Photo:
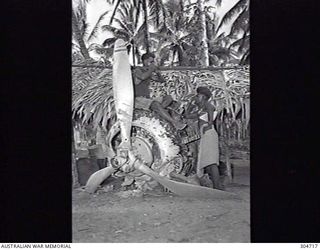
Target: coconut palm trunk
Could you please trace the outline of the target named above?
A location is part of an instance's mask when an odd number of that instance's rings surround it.
[[[136,47],[134,41],[132,41],[132,51],[131,49],[132,53],[133,66],[136,66]]]
[[[75,14],[73,9],[72,12],[72,25],[73,33],[77,42],[78,42],[80,49],[80,51],[83,56],[86,60],[90,59],[89,53],[83,40],[80,30],[78,26],[76,15]]]
[[[206,20],[203,3],[203,0],[197,0],[198,10],[199,8],[200,13],[200,17],[199,24],[200,32],[199,32],[202,49],[201,47],[201,57],[200,55],[201,61],[201,66],[209,66],[209,53],[208,46],[207,35],[206,30],[207,32],[206,25]]]
[[[145,40],[146,52],[149,53],[150,51],[150,44],[149,46],[150,37],[148,23],[148,16],[147,3],[146,1],[148,0],[143,0],[143,7],[142,5],[144,13],[145,30]]]
[[[79,180],[78,177],[77,167],[76,160],[76,149],[75,144],[74,129],[72,129],[72,184],[73,188],[76,188],[80,186]]]

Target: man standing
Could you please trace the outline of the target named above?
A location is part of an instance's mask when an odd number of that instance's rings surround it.
[[[208,173],[211,180],[214,188],[223,189],[223,178],[225,177],[220,178],[219,167],[219,142],[218,135],[215,129],[214,124],[214,118],[213,116],[215,108],[210,104],[209,100],[211,97],[211,91],[206,87],[197,87],[197,95],[195,96],[193,108],[189,108],[186,112],[184,116],[188,119],[194,119],[198,120],[198,127],[201,135],[197,150],[198,152],[197,160],[197,164],[196,168],[198,177],[201,178],[203,177],[204,173]]]
[[[173,100],[171,96],[166,96],[162,98],[150,99],[150,94],[149,85],[151,80],[159,82],[164,82],[165,80],[161,74],[159,73],[158,68],[155,64],[154,60],[155,56],[151,53],[147,53],[142,56],[143,68],[137,68],[134,72],[134,80],[135,102],[135,108],[154,111],[160,115],[164,119],[172,124],[175,128],[179,130],[183,129],[187,125],[180,121],[173,118],[168,112],[165,108],[169,106]]]

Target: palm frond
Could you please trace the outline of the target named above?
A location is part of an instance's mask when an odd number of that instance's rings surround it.
[[[107,0],[105,1],[109,4],[112,4],[113,5],[116,0]]]
[[[250,44],[250,35],[246,35],[248,36],[243,37],[242,42],[239,47],[238,51],[241,52],[242,52],[247,48],[249,48]]]
[[[241,51],[240,47],[241,48],[244,47],[245,43],[248,43],[250,38],[250,35],[246,35],[246,33],[244,33],[244,35],[239,39],[238,39],[230,44],[229,47],[229,49],[232,48],[239,46],[239,51]]]
[[[249,59],[250,61],[250,49],[248,49],[244,54],[241,59],[240,61],[240,65],[250,64],[248,63],[250,63]]]
[[[72,48],[78,48],[79,49],[80,48],[79,44],[73,41],[72,42]]]
[[[124,20],[127,19],[128,19],[128,17],[124,11],[123,7],[121,6],[120,6],[117,11],[118,15],[119,13],[119,18]]]
[[[157,33],[150,32],[149,35],[150,33],[150,39],[152,39],[157,40],[160,44],[164,39],[168,38],[166,34],[161,32],[157,32]]]
[[[148,3],[150,11],[149,14],[151,18],[151,21],[154,23],[155,27],[159,27],[161,23],[163,23],[164,22],[165,10],[164,4],[162,0],[149,0]]]
[[[249,11],[247,7],[246,6],[235,20],[232,25],[230,33],[232,34],[236,34],[237,33],[241,30],[246,30],[246,26],[248,25],[249,21]]]
[[[119,11],[120,10],[123,10],[124,11],[124,15],[123,18],[127,18],[127,20],[130,16],[130,11],[131,7],[132,7],[130,2],[126,1],[122,1],[120,7]]]
[[[192,34],[187,34],[181,37],[177,40],[180,44],[181,43],[185,41],[188,41],[194,37],[194,34],[190,33]]]
[[[114,104],[112,88],[112,72],[110,69],[106,69],[93,78],[94,80],[90,79],[87,81],[87,85],[78,92],[73,92],[72,105],[72,110],[73,116],[77,116],[80,117],[82,123],[87,123],[90,119],[96,127],[101,124],[106,125],[115,114],[114,109]],[[80,79],[73,79],[74,82]]]
[[[113,52],[113,48],[104,48],[103,45],[101,45],[96,43],[92,43],[88,48],[89,51],[94,51],[98,54],[101,55],[112,56]]]
[[[96,38],[98,30],[99,30],[100,26],[100,24],[108,13],[109,13],[109,11],[105,11],[99,18],[91,32],[87,40],[89,42],[94,38]]]
[[[248,4],[248,0],[239,0],[223,17],[220,22],[220,24],[218,26],[217,31],[219,31],[222,26],[230,21],[236,15],[242,11],[244,7]]]
[[[130,25],[127,26],[131,27],[131,31],[132,29],[133,31],[136,26],[135,25],[135,21],[137,18],[135,12],[136,14],[136,7],[134,7],[134,4],[131,4],[129,11],[129,15],[128,20],[129,18]]]
[[[191,3],[184,6],[185,9],[190,11],[196,8],[197,8],[197,3]]]
[[[111,25],[113,21],[115,15],[121,2],[121,0],[117,0],[116,5],[115,3],[114,7],[109,23],[109,25]],[[114,3],[116,1],[113,1],[113,5]]]
[[[121,29],[119,29],[109,25],[104,25],[101,27],[102,31],[107,31],[112,32],[115,37],[119,37],[123,38],[128,41],[130,37],[130,35],[128,33]]]
[[[144,36],[146,29],[146,23],[144,22],[135,32],[132,37],[131,37],[136,45],[138,44],[145,45],[145,43],[143,42],[145,38],[145,34]]]
[[[138,25],[139,18],[142,4],[142,0],[137,0],[136,5],[136,17],[134,25],[134,27],[137,27]]]
[[[169,60],[170,56],[171,53],[173,49],[172,45],[167,45],[163,47],[159,50],[158,54],[160,58],[160,65],[163,65],[165,61]]]
[[[124,23],[124,22],[117,18],[114,18],[114,21],[120,26],[122,30],[126,31],[128,35],[129,33],[130,37],[132,36],[134,31],[128,27],[129,25]]]
[[[218,7],[220,7],[222,3],[223,0],[216,0],[215,5]]]

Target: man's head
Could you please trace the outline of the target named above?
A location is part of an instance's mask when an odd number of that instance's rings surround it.
[[[144,66],[151,66],[149,65],[154,64],[155,55],[152,53],[146,53],[144,54],[143,54],[141,58]]]
[[[208,101],[212,95],[211,91],[206,87],[202,86],[200,87],[198,87],[196,91],[197,91],[197,93],[196,102],[200,104],[204,102],[204,101]]]

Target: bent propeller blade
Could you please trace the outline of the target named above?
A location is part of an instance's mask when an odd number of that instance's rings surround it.
[[[90,193],[94,193],[102,182],[106,179],[113,173],[115,172],[115,169],[111,166],[109,166],[98,171],[91,175],[86,184],[85,191],[89,192]]]
[[[228,192],[216,189],[209,188],[192,184],[184,183],[171,180],[165,177],[161,176],[138,160],[135,165],[135,168],[148,175],[154,179],[162,185],[174,193],[180,196],[196,198],[209,199],[240,199],[238,195]]]

